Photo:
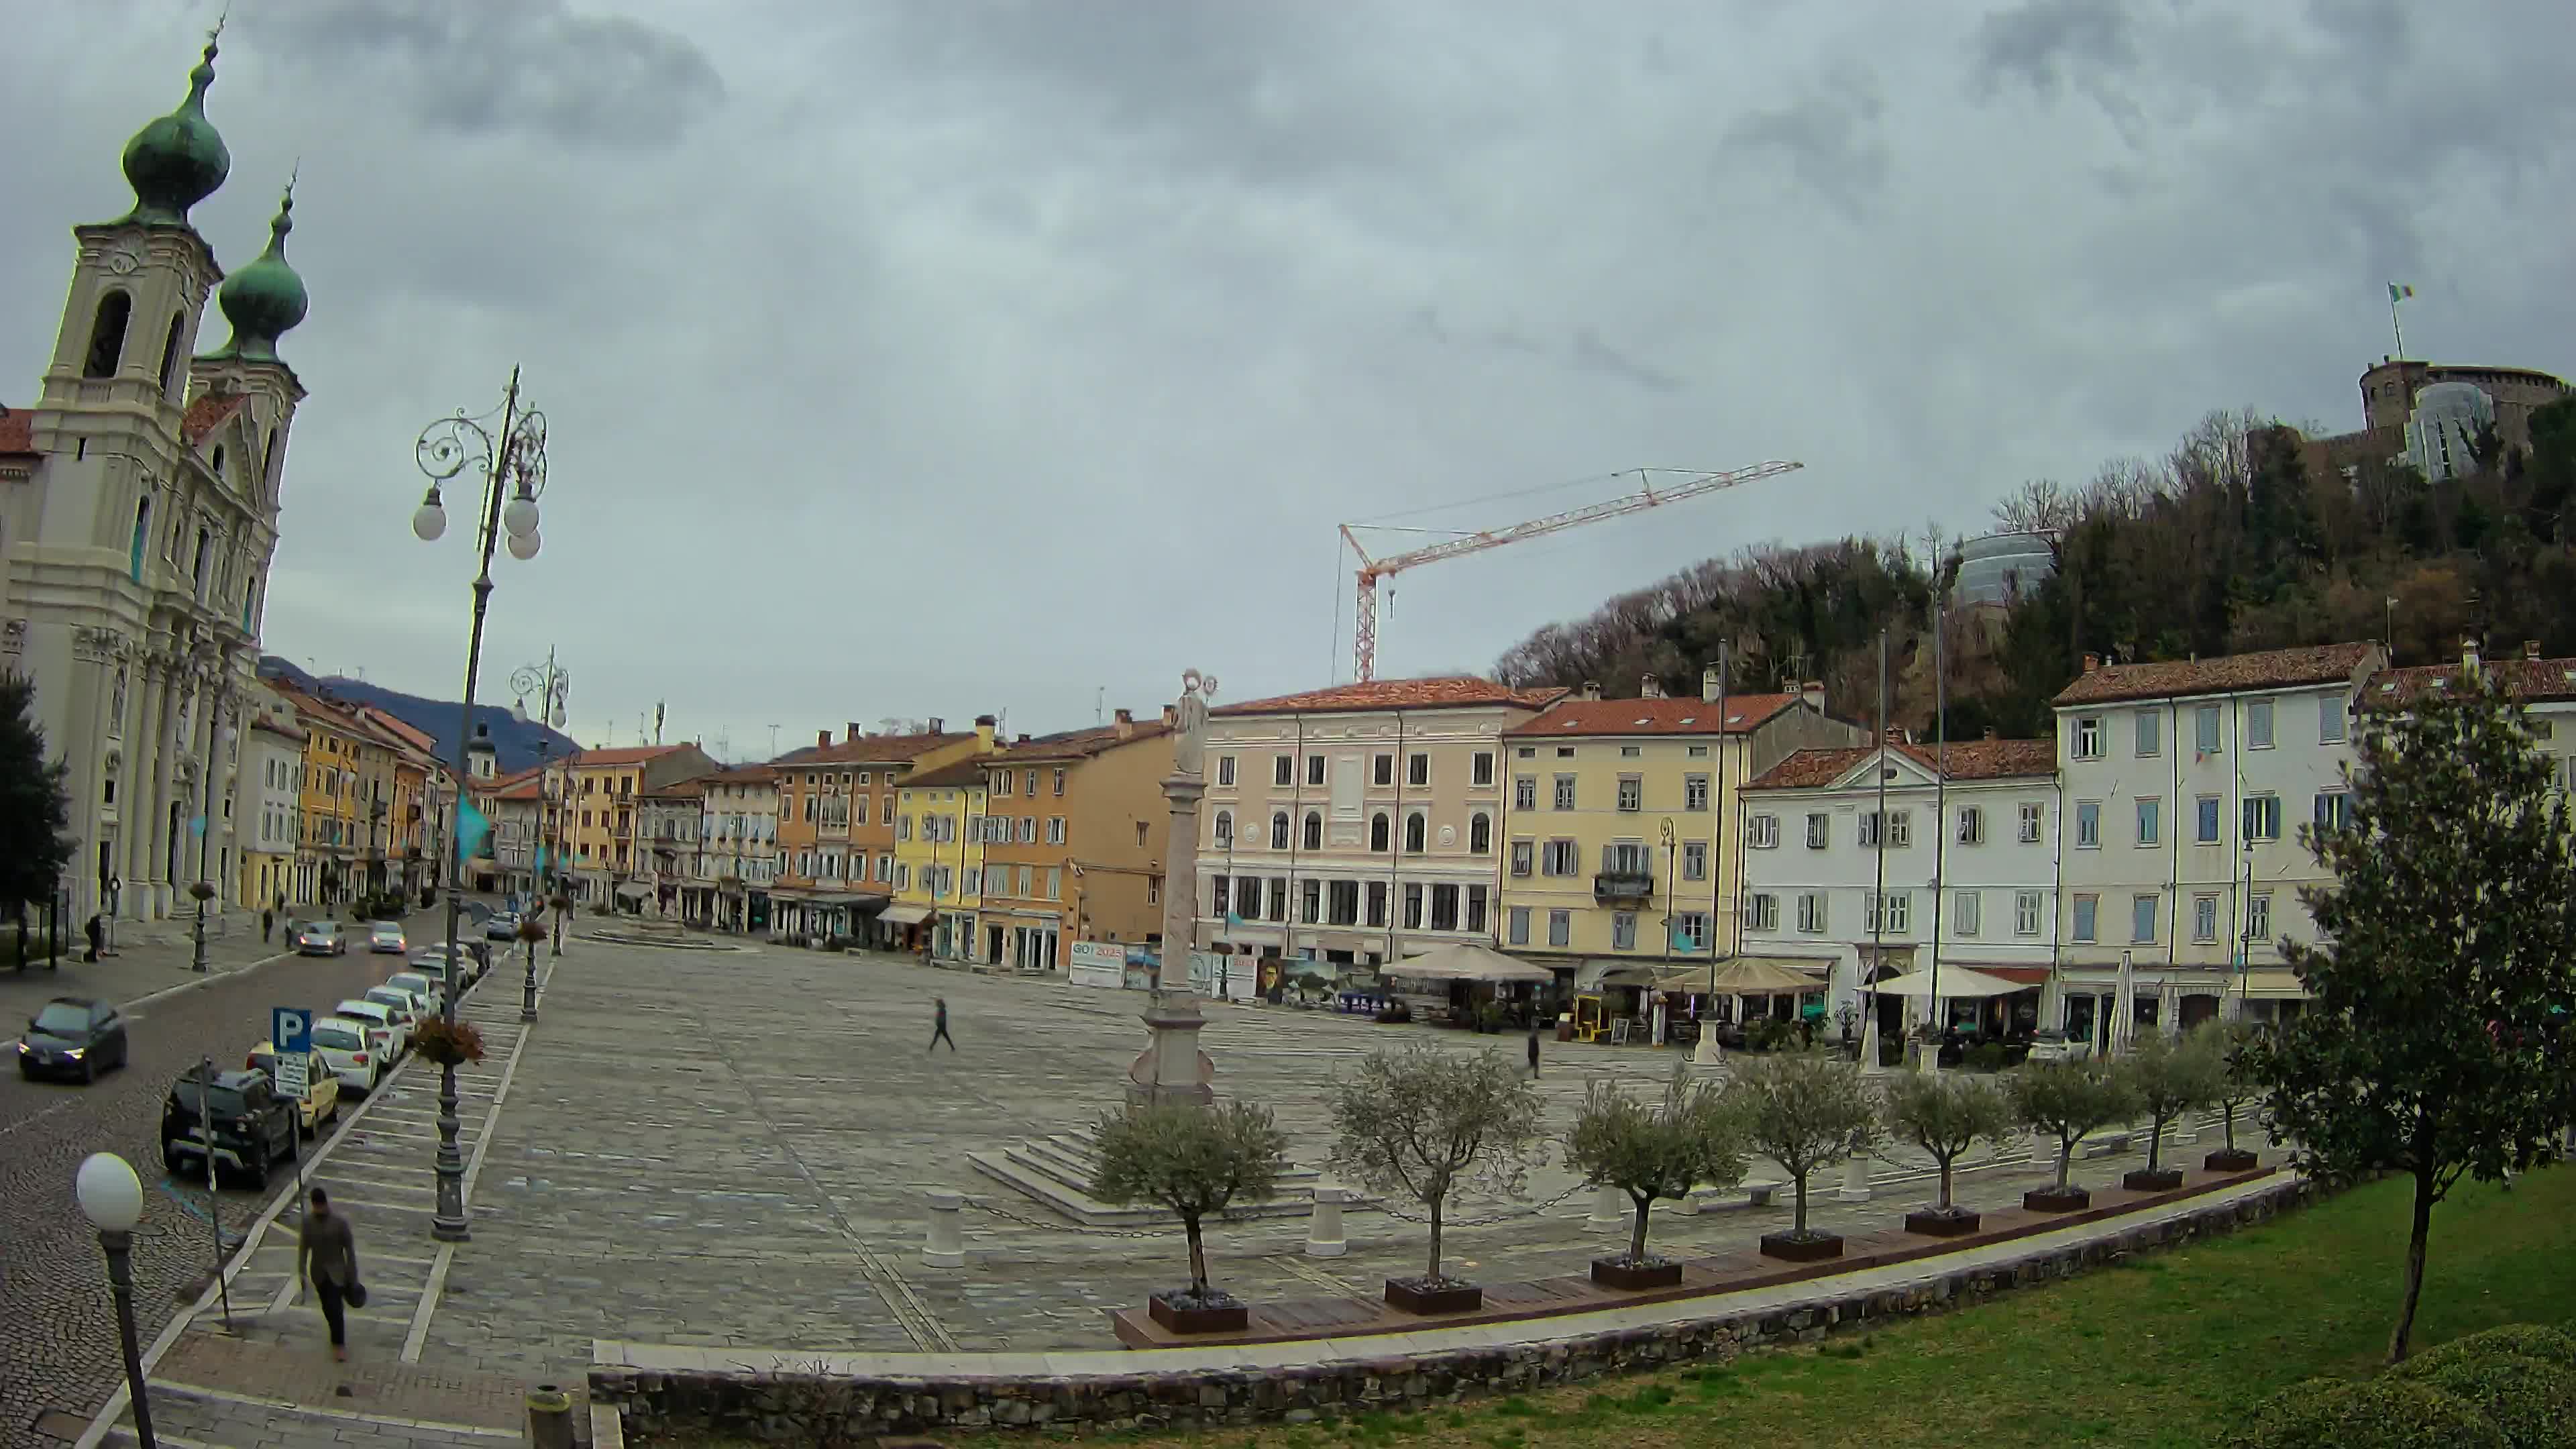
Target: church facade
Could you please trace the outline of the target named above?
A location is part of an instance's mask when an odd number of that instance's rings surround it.
[[[218,47],[210,40],[180,107],[137,132],[121,157],[136,205],[119,220],[73,227],[76,254],[58,338],[35,404],[0,409],[0,665],[32,678],[47,747],[68,766],[70,829],[79,846],[63,886],[75,922],[98,910],[120,921],[146,922],[193,914],[192,883],[213,882],[219,911],[257,836],[238,806],[246,729],[260,717],[255,670],[266,587],[275,550],[284,459],[303,388],[276,343],[305,316],[306,290],[285,257],[293,194],[280,203],[266,251],[228,277],[187,213],[225,181],[231,159],[204,109]],[[198,350],[210,300],[221,309],[231,334],[220,347]]]

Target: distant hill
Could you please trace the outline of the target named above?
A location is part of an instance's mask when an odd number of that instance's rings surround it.
[[[262,678],[278,678],[295,687],[342,702],[375,707],[436,739],[440,760],[453,764],[458,746],[459,703],[429,699],[342,676],[313,676],[281,656],[261,655],[257,671]],[[488,729],[496,748],[498,769],[505,774],[538,763],[545,751],[560,760],[578,749],[573,739],[532,720],[523,724],[513,716],[509,705],[477,704],[474,719]]]

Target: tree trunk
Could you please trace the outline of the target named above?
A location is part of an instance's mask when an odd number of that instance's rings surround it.
[[[1203,1243],[1201,1218],[1193,1213],[1183,1220],[1188,1247],[1193,1291],[1203,1299],[1208,1291],[1208,1274]]]
[[[2151,1173],[2157,1171],[2160,1165],[2160,1155],[2163,1138],[2169,1119],[2162,1116],[2151,1116],[2151,1137],[2146,1169]]]
[[[1648,1212],[1653,1199],[1649,1197],[1639,1197],[1632,1193],[1635,1211],[1629,1256],[1631,1263],[1642,1264],[1645,1260],[1645,1245],[1648,1223]]]
[[[1793,1232],[1802,1235],[1807,1231],[1808,1213],[1808,1175],[1805,1171],[1794,1174],[1794,1209]]]
[[[2231,1152],[2237,1150],[2234,1134],[2234,1123],[2235,1105],[2232,1101],[2222,1104],[2222,1119],[2225,1149]]]
[[[1945,1156],[1939,1159],[1939,1180],[1937,1209],[1945,1214],[1952,1209],[1952,1177],[1954,1158]]]
[[[2392,1336],[2388,1359],[2392,1365],[2405,1359],[2409,1353],[2411,1332],[2419,1301],[2426,1258],[2434,1191],[2432,1171],[2420,1166],[2415,1173],[2415,1188],[2401,1308]]]
[[[1442,1247],[1442,1219],[1443,1195],[1432,1196],[1426,1200],[1429,1216],[1429,1245],[1427,1278],[1435,1283],[1441,1279]]]
[[[2063,1193],[2070,1187],[2073,1139],[2061,1136],[2061,1147],[2057,1168],[2056,1191]]]

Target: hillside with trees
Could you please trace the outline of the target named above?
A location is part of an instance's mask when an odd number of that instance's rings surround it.
[[[1949,734],[2046,734],[2050,698],[2079,672],[2084,654],[2140,662],[2392,636],[2400,664],[2455,657],[2462,634],[2475,633],[2508,650],[2534,639],[2552,656],[2576,652],[2576,398],[2534,412],[2528,449],[2479,438],[2475,472],[2431,483],[2403,462],[2364,466],[2354,479],[2311,472],[2297,429],[2247,413],[2211,413],[2161,459],[2113,461],[2081,488],[2033,480],[1995,507],[1992,528],[2043,534],[2055,558],[2055,574],[2005,605],[1948,612]],[[1646,673],[1688,688],[1727,644],[1731,689],[1766,692],[1795,680],[1823,680],[1834,713],[1866,721],[1875,709],[1878,631],[1890,633],[1891,722],[1926,731],[1933,721],[1932,602],[1955,574],[1958,537],[1927,529],[1794,546],[1764,545],[1702,563],[1606,603],[1585,619],[1541,627],[1497,661],[1496,676],[1514,684],[1602,685],[1611,694],[1633,694]]]

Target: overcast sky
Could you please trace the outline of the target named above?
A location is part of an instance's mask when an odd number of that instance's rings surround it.
[[[572,669],[572,733],[621,743],[666,698],[671,732],[751,757],[855,720],[1004,711],[1013,732],[1089,724],[1097,700],[1151,709],[1196,665],[1236,700],[1347,678],[1351,605],[1336,523],[1399,514],[1408,526],[1489,527],[1626,491],[1613,470],[1804,461],[1792,478],[1402,576],[1383,632],[1381,675],[1482,668],[1534,626],[1741,544],[1920,526],[1974,527],[2024,477],[2088,478],[2107,456],[2161,450],[2209,408],[2244,405],[2341,429],[2358,424],[2357,374],[2391,348],[2385,284],[2409,281],[2413,353],[2570,371],[2576,330],[2574,8],[2562,0],[2033,0],[1738,0],[911,0],[235,0],[209,108],[234,157],[229,183],[194,215],[225,264],[251,260],[290,166],[302,164],[291,250],[313,308],[282,348],[309,389],[290,454],[265,645],[316,668],[452,698],[462,669],[471,564],[462,524],[433,548],[410,538],[416,433],[440,413],[495,406],[512,363],[553,425],[542,557],[497,563],[483,693],[555,645]],[[31,402],[59,320],[74,225],[123,213],[122,142],[181,96],[214,3],[90,0],[13,7],[0,133],[13,137],[0,222],[0,402]]]

